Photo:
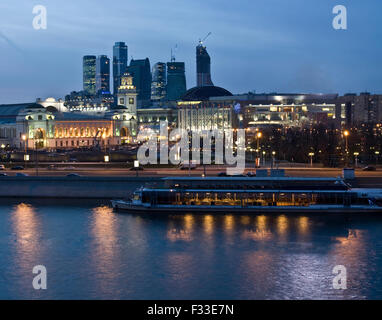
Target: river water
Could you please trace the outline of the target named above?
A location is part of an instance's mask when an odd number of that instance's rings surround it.
[[[240,216],[231,215],[217,216],[208,215],[160,216],[117,214],[105,205],[69,205],[61,204],[43,205],[23,203],[16,203],[11,205],[0,205],[0,299],[382,299],[382,217],[364,216],[286,216],[282,215]],[[47,290],[35,290],[32,285],[33,275],[32,270],[35,265],[44,265],[47,271]],[[347,273],[346,290],[333,289],[333,268],[337,265],[345,265]]]

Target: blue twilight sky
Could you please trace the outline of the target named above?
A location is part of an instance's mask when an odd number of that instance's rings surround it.
[[[196,83],[195,49],[198,39],[212,32],[206,44],[212,59],[212,78],[215,84],[236,93],[252,90],[259,92],[359,92],[367,90],[371,92],[382,93],[382,0],[376,0],[147,0],[0,0],[0,103],[10,103],[34,101],[38,97],[63,97],[72,90],[82,90],[82,56],[88,54],[103,54],[112,55],[112,47],[115,41],[125,41],[129,47],[129,55],[137,59],[149,57],[152,65],[156,62],[170,60],[170,48],[178,44],[177,60],[186,62],[187,82],[188,89]],[[333,7],[340,3],[348,8],[348,31],[337,31],[332,28]],[[34,30],[32,26],[32,9],[37,4],[46,5],[48,13],[48,30]]]

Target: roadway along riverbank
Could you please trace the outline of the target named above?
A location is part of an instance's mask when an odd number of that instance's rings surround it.
[[[117,176],[111,176],[110,171],[102,173],[98,176],[87,176],[80,172],[82,176],[67,177],[66,175],[56,176],[0,176],[0,198],[16,198],[20,199],[29,198],[39,198],[84,199],[104,199],[123,198],[130,194],[136,189],[142,186],[148,185],[153,186],[161,186],[163,182],[162,183],[161,176],[187,176],[186,172],[178,170],[168,174],[163,170],[158,174],[151,174],[145,171],[143,176],[141,171],[137,178],[134,173],[129,171],[121,173]],[[382,175],[378,172],[365,172],[360,176],[357,171],[357,178],[349,183],[355,187],[376,188],[382,188]],[[287,176],[319,176],[323,177],[334,176],[340,176],[339,172],[333,172],[329,175],[327,171],[322,172],[317,170],[301,170],[295,173],[288,170]],[[192,176],[201,176],[200,172],[192,171]],[[129,176],[124,174],[131,174]]]
[[[42,177],[36,177],[30,176],[28,177],[0,177],[0,198],[39,198],[84,199],[104,199],[123,198],[130,194],[136,189],[148,183],[151,185],[158,185],[162,183],[160,178],[130,177],[50,177],[46,176]]]

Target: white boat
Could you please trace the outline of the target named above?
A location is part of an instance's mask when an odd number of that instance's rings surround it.
[[[176,214],[199,213],[203,214],[218,213],[256,214],[263,213],[382,213],[382,189],[351,188],[341,178],[310,178],[276,177],[253,178],[241,177],[214,177],[200,178],[189,177],[185,178],[164,178],[164,184],[162,188],[143,187],[135,191],[131,199],[125,200],[112,200],[113,209],[131,212],[159,213]]]

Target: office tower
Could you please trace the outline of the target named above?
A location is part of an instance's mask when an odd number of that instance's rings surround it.
[[[83,89],[86,94],[91,95],[95,95],[96,93],[96,56],[92,56],[88,55],[90,56],[84,56],[83,59]]]
[[[158,62],[153,66],[152,73],[151,95],[151,99],[156,102],[163,101],[166,97],[166,64],[161,62]]]
[[[151,87],[152,77],[151,73],[150,62],[148,58],[144,59],[137,60],[131,59],[129,67],[127,67],[127,71],[133,78],[133,85],[136,87],[138,95],[137,100],[138,98],[139,105],[145,104],[146,102],[150,102],[151,96]]]
[[[99,94],[105,94],[110,93],[110,59],[105,55],[101,55],[97,57],[96,66],[96,93]]]
[[[121,82],[121,78],[122,76],[126,71],[128,59],[128,48],[125,42],[116,42],[114,46],[113,47],[113,91],[115,96],[118,92],[118,87],[120,86]]]
[[[174,101],[179,100],[186,91],[185,64],[184,62],[168,62],[167,65],[167,100]]]
[[[213,83],[211,79],[211,60],[205,46],[200,42],[198,46],[196,48],[196,53],[197,75],[197,85],[198,87],[207,86],[213,86]]]

